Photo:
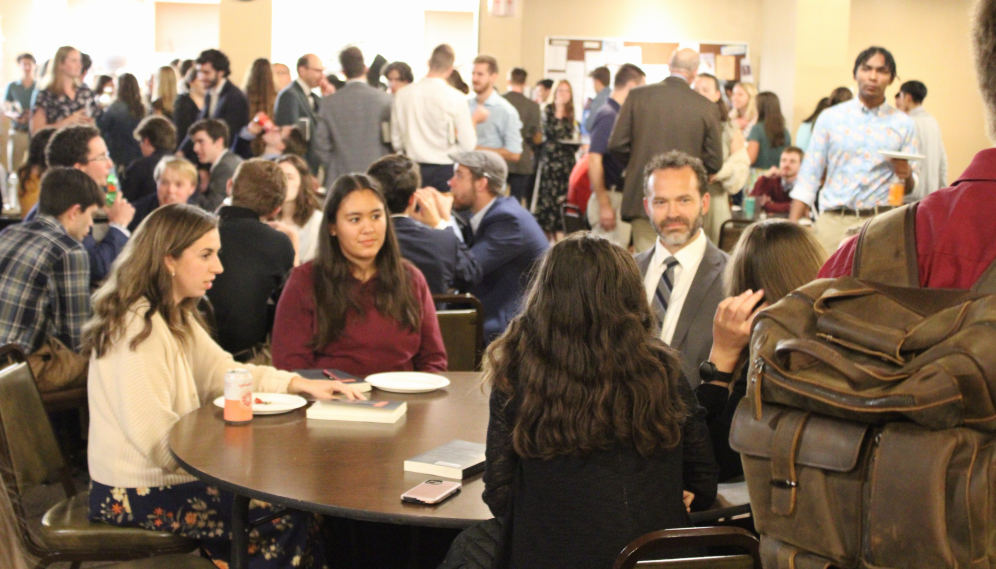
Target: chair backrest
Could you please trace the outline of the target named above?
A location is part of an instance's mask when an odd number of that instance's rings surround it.
[[[634,540],[617,557],[613,569],[634,569],[640,562],[640,568],[649,567],[661,569],[762,569],[759,550],[759,541],[756,536],[741,528],[725,526],[723,527],[698,527],[664,530],[649,533]],[[649,562],[643,561],[676,549],[715,547],[721,546],[741,547],[747,551],[745,555],[726,555],[715,557],[654,560]]]
[[[585,230],[584,217],[581,212],[580,207],[574,204],[564,203],[561,207],[561,214],[562,222],[565,234],[570,234],[579,231]]]
[[[477,298],[469,294],[464,295],[433,295],[433,299],[437,306],[444,304],[445,308],[437,311],[441,334],[448,357],[448,371],[474,371],[479,369],[484,348],[483,335],[483,324],[484,316],[483,307]],[[470,308],[456,308],[462,305]]]
[[[723,223],[720,229],[720,237],[717,246],[723,251],[728,253],[732,252],[745,228],[754,222],[746,220],[729,219]]]
[[[56,480],[63,481],[63,474],[66,466],[50,423],[44,410],[40,394],[30,368],[19,348],[12,345],[0,347],[0,362],[11,362],[0,371],[0,464],[6,464],[15,478],[7,481],[8,471],[1,472],[8,490],[15,489],[20,493],[34,486]]]

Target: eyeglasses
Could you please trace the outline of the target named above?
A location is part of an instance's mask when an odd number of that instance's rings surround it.
[[[105,161],[110,161],[111,159],[108,152],[103,152],[105,153],[100,154],[95,157],[88,158],[86,162]]]

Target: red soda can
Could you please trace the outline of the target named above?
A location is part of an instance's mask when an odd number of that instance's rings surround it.
[[[258,112],[255,118],[258,123],[262,128],[266,132],[270,132],[276,128],[275,124],[269,116],[262,112]]]
[[[252,376],[246,369],[231,369],[226,372],[224,380],[224,395],[225,399],[224,418],[227,425],[241,425],[248,424],[253,418],[252,404]]]

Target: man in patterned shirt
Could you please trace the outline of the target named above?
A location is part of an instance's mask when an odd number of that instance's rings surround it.
[[[817,120],[798,180],[790,195],[793,200],[789,218],[797,222],[804,214],[807,206],[813,207],[819,191],[819,214],[815,226],[816,236],[829,253],[833,253],[852,227],[860,227],[871,217],[889,209],[888,198],[890,184],[895,176],[904,183],[907,193],[912,191],[915,181],[911,166],[906,160],[889,160],[880,151],[918,153],[918,142],[914,123],[907,115],[885,103],[885,90],[896,78],[896,63],[891,53],[882,47],[870,47],[857,56],[854,67],[854,76],[858,85],[858,98],[825,110]]]
[[[9,227],[0,233],[0,344],[15,343],[29,355],[42,346],[48,336],[53,336],[75,352],[80,347],[82,325],[90,315],[90,262],[82,241],[88,234],[93,223],[93,216],[104,199],[101,190],[92,178],[76,168],[53,167],[48,170],[41,181],[38,216],[31,221]]]

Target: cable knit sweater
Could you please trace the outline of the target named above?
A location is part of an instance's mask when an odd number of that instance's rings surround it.
[[[195,481],[195,477],[182,470],[168,450],[168,434],[173,425],[184,415],[212,402],[214,398],[223,394],[225,372],[232,368],[244,368],[252,373],[254,391],[285,393],[294,374],[271,368],[238,363],[216,343],[200,325],[193,323],[191,339],[184,345],[170,332],[164,319],[158,313],[153,317],[151,334],[132,351],[130,342],[144,327],[144,316],[150,305],[144,299],[133,306],[126,317],[126,331],[101,358],[90,356],[88,389],[90,420],[88,450],[90,476],[96,482],[114,487],[135,488],[168,486]]]

